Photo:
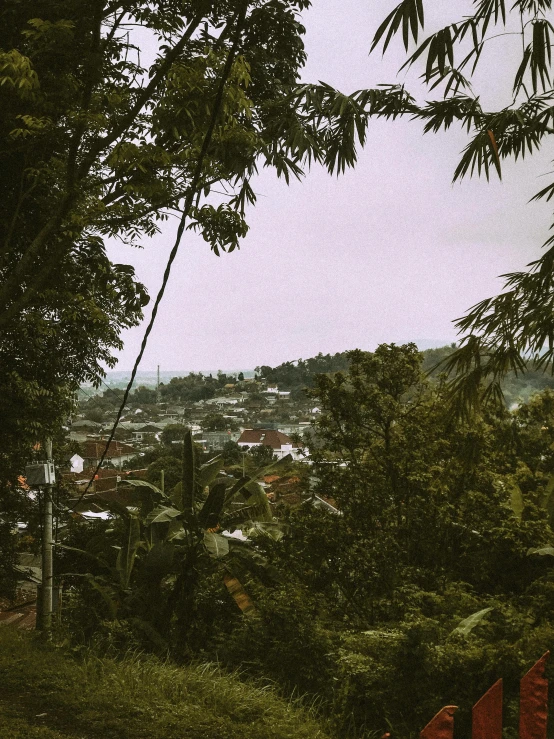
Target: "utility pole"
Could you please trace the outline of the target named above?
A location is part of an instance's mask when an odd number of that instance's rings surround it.
[[[161,399],[160,394],[159,385],[160,387],[160,365],[157,365],[157,374],[156,395],[156,404],[159,404]]]
[[[47,634],[50,632],[52,620],[53,592],[53,525],[52,502],[52,485],[47,483],[44,487],[43,500],[43,526],[42,549],[42,579],[40,625],[42,630]],[[47,439],[45,444],[48,464],[52,464],[52,439]]]

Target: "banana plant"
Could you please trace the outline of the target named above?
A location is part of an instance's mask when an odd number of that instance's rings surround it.
[[[277,540],[283,536],[283,526],[274,518],[266,495],[256,478],[289,463],[290,456],[261,469],[253,476],[244,476],[234,481],[220,477],[221,455],[199,465],[190,430],[184,437],[181,480],[168,495],[147,481],[127,480],[125,484],[136,489],[136,507],[128,507],[96,497],[96,505],[110,511],[118,520],[120,536],[115,564],[111,563],[107,550],[115,551],[113,541],[106,541],[105,550],[96,558],[107,574],[95,578],[91,583],[109,605],[110,616],[130,618],[144,626],[144,630],[159,635],[176,623],[178,633],[184,634],[190,625],[194,610],[194,597],[199,584],[198,572],[210,562],[210,567],[220,572],[229,593],[243,613],[248,616],[256,611],[238,577],[248,571],[267,583],[276,577],[256,548],[256,539],[265,536]],[[246,536],[239,538],[231,536],[238,529]]]

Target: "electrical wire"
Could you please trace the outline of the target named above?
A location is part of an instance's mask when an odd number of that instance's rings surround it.
[[[162,283],[153,306],[151,317],[142,340],[140,350],[134,364],[130,380],[126,387],[122,401],[115,421],[101,457],[85,489],[73,507],[73,510],[81,502],[86,495],[104,461],[110,445],[113,440],[126,403],[130,393],[152,329],[169,279],[171,268],[177,253],[185,228],[185,224],[196,194],[197,194],[207,152],[210,145],[222,102],[224,91],[238,47],[249,0],[245,0],[237,14],[236,26],[233,43],[227,57],[218,89],[216,95],[209,123],[185,201],[175,241],[169,256],[164,273]]]

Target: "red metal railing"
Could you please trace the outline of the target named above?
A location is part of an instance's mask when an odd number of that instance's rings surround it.
[[[544,675],[545,665],[550,653],[546,652],[525,675],[520,682],[519,739],[547,739],[548,691],[548,682]],[[480,699],[472,708],[472,739],[502,739],[502,702],[503,688],[502,679],[499,679]],[[442,708],[420,733],[420,739],[453,739],[455,705]]]

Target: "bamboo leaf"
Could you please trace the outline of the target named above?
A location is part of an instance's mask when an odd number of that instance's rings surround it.
[[[487,133],[490,141],[493,154],[493,160],[495,164],[499,178],[502,179],[501,167],[498,149],[495,137],[493,131],[488,128]]]
[[[420,26],[423,30],[424,20],[422,0],[403,0],[385,19],[376,32],[371,45],[370,53],[374,50],[386,33],[386,37],[383,44],[383,55],[393,37],[402,25],[402,32],[404,45],[407,50],[410,40],[410,31],[413,39],[417,44],[419,28]]]

